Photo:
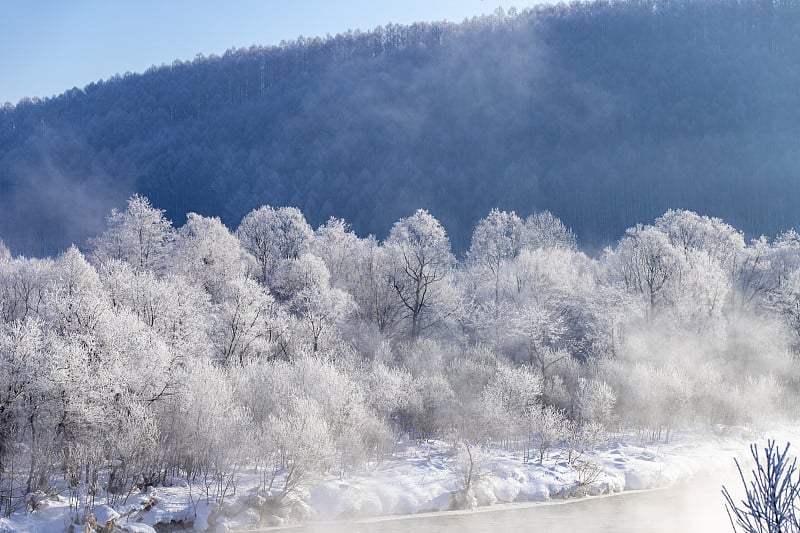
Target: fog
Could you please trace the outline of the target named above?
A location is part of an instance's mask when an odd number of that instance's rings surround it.
[[[520,531],[603,533],[729,533],[731,529],[720,490],[724,482],[735,496],[741,493],[735,471],[731,468],[729,472],[695,478],[677,487],[625,493],[618,495],[597,497],[578,501],[558,501],[542,504],[511,504],[468,512],[450,512],[433,514],[422,517],[416,516],[310,525],[292,530],[313,533],[336,533],[380,531],[384,533],[397,533],[411,531],[422,533],[476,533]]]
[[[73,135],[61,132],[57,137],[31,143],[29,156],[12,162],[8,173],[18,178],[12,179],[0,172],[0,235],[14,254],[41,257],[66,249],[70,244],[84,245],[87,237],[101,233],[105,225],[105,218],[112,207],[121,205],[132,192],[130,176],[125,165],[109,165],[105,157],[95,158],[86,142]],[[15,182],[12,187],[2,187],[9,180]]]

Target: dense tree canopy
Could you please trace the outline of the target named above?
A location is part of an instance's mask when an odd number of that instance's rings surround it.
[[[469,254],[462,261],[453,256],[445,227],[423,208],[395,222],[384,240],[354,234],[344,220],[332,219],[312,232],[300,210],[262,206],[245,216],[235,236],[220,219],[191,213],[177,229],[146,198],[132,195],[124,212],[114,210],[86,255],[74,245],[53,259],[14,257],[0,245],[0,514],[33,507],[54,493],[69,494],[73,520],[84,520],[97,496],[112,504],[176,475],[201,486],[206,500],[222,504],[245,468],[259,473],[260,493],[273,513],[291,515],[315,477],[380,461],[401,437],[448,439],[463,459],[462,496],[470,504],[480,448],[499,444],[529,460],[546,461],[550,448],[560,446],[574,466],[582,453],[614,435],[633,432],[644,442],[663,441],[683,425],[759,424],[772,417],[794,416],[800,347],[800,248],[795,232],[749,240],[723,220],[672,209],[648,225],[637,224],[595,259],[576,249],[573,233],[548,211],[525,218],[494,208],[476,225]]]

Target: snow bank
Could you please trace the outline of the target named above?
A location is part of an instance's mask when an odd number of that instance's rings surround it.
[[[618,442],[582,456],[579,461],[598,471],[588,483],[581,483],[581,473],[568,463],[565,455],[557,450],[542,462],[523,462],[521,454],[492,449],[486,462],[478,466],[485,474],[476,481],[473,488],[475,502],[480,506],[517,502],[544,502],[582,495],[595,496],[633,490],[644,490],[668,487],[689,481],[693,478],[731,470],[734,458],[749,457],[749,443],[754,440],[750,431],[740,428],[734,428],[723,436],[707,431],[682,431],[669,444],[643,445],[630,435]],[[457,493],[461,488],[460,469],[451,446],[442,442],[430,442],[417,446],[407,445],[385,465],[372,471],[353,474],[341,479],[330,479],[318,484],[311,492],[309,502],[319,520],[408,514],[452,509]],[[761,439],[776,438],[783,442],[799,439],[800,427],[763,435]]]
[[[303,513],[319,520],[365,518],[452,510],[467,501],[482,506],[516,502],[543,502],[585,495],[591,496],[672,486],[702,476],[732,469],[733,458],[748,458],[752,433],[735,428],[724,435],[701,430],[680,432],[669,444],[643,445],[632,435],[583,456],[580,460],[596,475],[582,476],[579,468],[570,465],[562,451],[553,452],[543,463],[523,461],[521,454],[498,449],[489,450],[475,466],[479,474],[466,501],[462,492],[461,467],[451,445],[437,441],[399,444],[394,456],[379,467],[319,481],[304,494]],[[154,524],[176,522],[193,525],[195,531],[225,531],[251,528],[260,524],[278,525],[286,522],[276,517],[260,516],[250,488],[256,485],[257,476],[253,474],[240,482],[236,493],[221,511],[205,500],[199,488],[179,483],[132,497],[127,504],[115,510],[100,504],[95,510],[95,517],[115,517],[120,530],[135,533],[152,533]],[[0,520],[0,533],[52,533],[65,531],[68,524],[66,500],[62,498],[31,514],[20,513]],[[773,437],[780,442],[800,442],[800,427],[763,434],[758,442]]]

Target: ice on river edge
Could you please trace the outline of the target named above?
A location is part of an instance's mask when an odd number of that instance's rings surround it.
[[[326,478],[309,487],[305,497],[304,512],[314,520],[335,520],[453,510],[454,495],[461,488],[460,465],[452,445],[441,441],[400,442],[393,457],[374,468]],[[751,441],[764,442],[768,437],[783,442],[798,442],[800,425],[779,430],[754,433],[742,428],[732,428],[723,433],[706,430],[683,430],[668,443],[644,445],[632,435],[586,454],[581,458],[600,468],[599,476],[584,487],[587,496],[674,486],[698,476],[711,474],[732,468],[734,458],[747,458]],[[513,502],[545,502],[574,497],[579,474],[567,461],[563,451],[556,450],[540,465],[537,458],[524,463],[521,453],[494,449],[487,452],[478,466],[482,472],[473,489],[477,505],[481,507]],[[251,488],[257,485],[257,475],[250,475],[237,488],[236,494],[228,499],[223,513],[210,518],[213,506],[202,499],[202,489],[179,481],[170,487],[161,487],[128,498],[127,509],[156,499],[157,503],[146,513],[132,514],[137,522],[117,518],[118,530],[140,533],[152,533],[154,524],[185,521],[193,523],[195,531],[223,531],[253,527],[262,517],[246,503],[252,500]],[[53,533],[66,531],[68,520],[67,500],[62,498],[31,514],[19,513],[0,520],[0,532]],[[115,516],[115,511],[99,504],[95,515]]]

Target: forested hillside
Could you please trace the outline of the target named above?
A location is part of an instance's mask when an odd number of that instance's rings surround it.
[[[52,254],[99,231],[103,213],[135,192],[145,194],[179,224],[189,211],[218,215],[231,226],[250,210],[264,203],[298,206],[315,227],[332,215],[348,219],[359,234],[375,233],[381,239],[393,221],[420,207],[429,209],[449,230],[456,252],[464,252],[478,217],[495,206],[525,214],[546,208],[562,218],[588,249],[608,243],[638,220],[651,220],[673,206],[722,217],[750,234],[773,234],[798,224],[800,114],[799,3],[791,1],[678,1],[605,2],[539,7],[531,11],[501,13],[456,24],[436,23],[380,27],[374,30],[226,52],[223,57],[201,57],[103,81],[44,100],[27,100],[0,110],[0,232],[15,253]]]

